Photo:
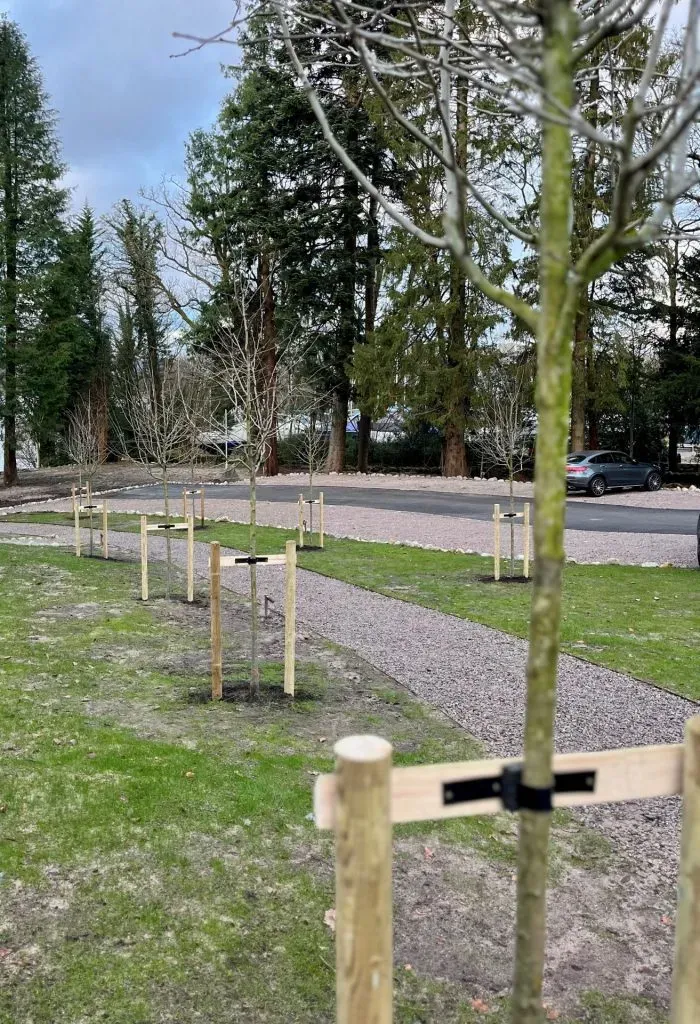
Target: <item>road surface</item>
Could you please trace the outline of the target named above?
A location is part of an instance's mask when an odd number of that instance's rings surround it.
[[[470,518],[484,521],[492,519],[493,503],[499,502],[503,511],[507,510],[509,500],[502,495],[463,495],[445,492],[412,491],[401,489],[337,486],[324,486],[324,499],[326,504]],[[590,502],[582,496],[567,499],[566,527],[571,530],[628,533],[689,535],[695,536],[700,505],[698,510],[645,508],[601,504]],[[275,484],[262,485],[258,491],[258,501],[293,503],[297,501],[301,489],[299,484]],[[248,493],[247,484],[213,485],[207,493],[214,500],[245,500]],[[161,485],[151,485],[113,493],[124,498],[157,500],[162,494]],[[170,489],[171,498],[181,500],[182,485],[173,485]],[[515,506],[520,509],[528,499],[518,498]]]

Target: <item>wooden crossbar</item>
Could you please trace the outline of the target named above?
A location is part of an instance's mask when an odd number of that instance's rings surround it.
[[[255,561],[256,565],[285,565],[287,561],[286,554],[273,554],[265,556],[256,556]],[[249,556],[226,556],[220,558],[220,567],[233,567],[248,566],[250,562]]]
[[[151,524],[146,527],[147,532],[151,532],[175,530],[187,530],[190,524],[186,523],[174,523],[172,524]]]
[[[562,754],[554,756],[553,767],[555,773],[596,773],[593,792],[554,793],[553,807],[568,807],[676,795],[682,793],[683,746],[679,744],[631,748],[598,752]],[[504,809],[501,800],[493,797],[452,804],[445,802],[445,791],[451,783],[499,776],[506,765],[518,764],[517,759],[487,760],[393,768],[391,778],[391,820],[393,824],[496,813]],[[314,794],[314,812],[318,829],[334,829],[336,802],[336,775],[324,775],[317,778]]]

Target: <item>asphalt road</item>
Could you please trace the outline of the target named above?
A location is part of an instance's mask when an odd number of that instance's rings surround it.
[[[380,488],[355,488],[344,486],[325,486],[324,499],[327,504],[433,514],[482,520],[491,520],[494,502],[500,502],[503,512],[507,510],[507,498],[500,496],[473,495]],[[567,529],[589,531],[670,534],[695,536],[700,502],[698,510],[643,508],[593,503],[582,496],[567,500]],[[276,484],[261,486],[258,492],[258,501],[297,502],[300,491],[299,485]],[[218,500],[234,499],[245,500],[248,492],[247,484],[227,484],[210,487],[209,495]],[[160,485],[149,485],[120,493],[125,497],[157,499],[162,493]],[[170,487],[171,497],[181,500],[182,484]],[[524,499],[517,499],[516,506],[521,509]]]

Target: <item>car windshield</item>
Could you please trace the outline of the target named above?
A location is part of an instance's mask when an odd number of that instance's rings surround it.
[[[574,464],[583,462],[586,460],[586,456],[582,454],[575,453],[567,456],[567,464]]]

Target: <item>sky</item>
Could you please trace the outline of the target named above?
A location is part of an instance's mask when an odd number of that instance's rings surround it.
[[[58,133],[62,143],[64,160],[69,166],[67,184],[73,188],[73,204],[78,209],[86,200],[100,213],[106,212],[122,197],[137,198],[139,188],[157,184],[163,176],[176,175],[181,171],[185,141],[192,130],[212,124],[220,101],[231,86],[220,71],[220,64],[235,60],[233,46],[217,45],[175,60],[170,57],[189,45],[172,37],[174,30],[208,37],[226,27],[235,10],[232,0],[5,0],[0,6],[21,26],[42,69],[45,87],[58,117]]]

